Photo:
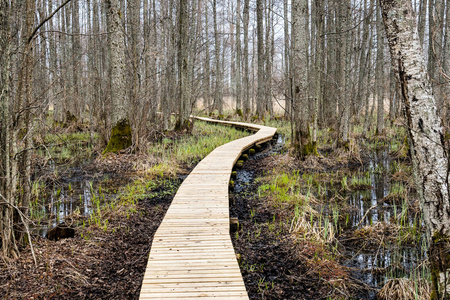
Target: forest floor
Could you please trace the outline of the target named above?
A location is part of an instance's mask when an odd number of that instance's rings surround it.
[[[332,136],[329,132],[319,136],[321,147],[319,157],[311,157],[304,161],[294,158],[287,145],[280,145],[251,157],[238,172],[234,191],[229,195],[232,203],[230,215],[239,219],[240,229],[231,235],[250,299],[375,299],[376,295],[389,279],[412,274],[401,286],[394,284],[391,290],[411,288],[416,291],[417,299],[427,299],[426,268],[421,262],[424,247],[420,243],[421,227],[414,221],[418,213],[417,202],[410,182],[411,168],[405,153],[403,134],[393,131],[381,137],[367,141],[356,134],[353,138],[362,142],[351,146],[350,152],[332,148]],[[167,136],[148,149],[149,155],[122,154],[93,160],[82,167],[84,175],[110,174],[97,186],[91,184],[91,206],[102,207],[87,215],[76,209],[65,217],[65,222],[76,225],[75,237],[51,242],[37,233],[32,240],[38,264],[34,264],[29,246],[24,247],[18,260],[0,262],[0,298],[12,299],[137,299],[151,246],[152,238],[184,177],[198,161],[219,144],[245,135],[227,127],[208,125],[198,122],[192,136]],[[109,188],[114,197],[103,196],[109,189],[101,184],[119,180],[124,186]],[[280,132],[286,136],[289,128],[279,122]],[[148,166],[144,176],[135,166]],[[67,191],[67,198],[78,198]],[[93,201],[103,197],[103,203]],[[43,209],[50,204],[40,203]],[[392,262],[386,266],[383,261]]]
[[[5,299],[138,299],[143,275],[147,262],[153,236],[164,216],[174,195],[175,187],[179,185],[181,181],[175,181],[173,186],[167,188],[168,195],[140,200],[136,207],[138,213],[130,214],[119,214],[111,215],[108,219],[108,231],[96,226],[89,226],[90,234],[89,240],[81,236],[88,228],[78,230],[74,238],[62,239],[58,241],[51,241],[43,238],[39,238],[33,241],[38,264],[34,265],[29,248],[23,250],[19,260],[13,263],[3,263],[0,274],[0,295]],[[161,189],[162,194],[167,194]]]

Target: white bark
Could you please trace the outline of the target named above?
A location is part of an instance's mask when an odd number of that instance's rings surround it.
[[[430,261],[432,265],[432,275],[438,261],[443,268],[439,267],[439,275],[435,274],[435,278],[439,281],[439,290],[450,293],[449,278],[449,263],[446,254],[439,258],[434,250],[448,244],[448,238],[450,234],[450,208],[448,184],[448,161],[444,146],[441,121],[437,113],[436,102],[427,73],[416,26],[416,21],[410,0],[380,0],[383,11],[383,18],[389,43],[393,65],[397,67],[396,71],[401,85],[404,104],[406,108],[408,130],[410,135],[413,164],[425,222],[431,246],[430,253]],[[441,278],[446,278],[447,282],[443,282]]]

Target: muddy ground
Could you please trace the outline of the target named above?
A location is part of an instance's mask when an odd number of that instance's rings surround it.
[[[108,217],[108,230],[94,226],[77,228],[75,238],[52,241],[37,237],[34,242],[38,265],[34,265],[29,249],[24,249],[18,261],[8,262],[0,261],[0,297],[7,299],[137,299],[149,253],[153,236],[172,200],[177,186],[181,185],[181,180],[175,180],[170,187],[163,187],[153,192],[157,197],[142,199],[137,206],[137,213],[117,213]],[[282,166],[286,171],[299,170],[301,167],[287,153],[278,155],[260,155],[252,158],[244,164],[244,170],[252,178],[246,183],[236,183],[242,187],[230,195],[231,203],[231,216],[240,219],[240,229],[232,237],[244,280],[250,299],[332,299],[341,298],[370,299],[377,292],[357,280],[339,260],[322,260],[320,256],[327,257],[327,249],[318,249],[317,245],[298,238],[289,233],[289,226],[286,222],[292,213],[292,207],[275,207],[258,194],[258,187],[262,183],[253,179],[264,176],[276,166]]]
[[[374,294],[372,289],[355,278],[351,278],[349,270],[337,262],[322,260],[316,255],[321,253],[322,249],[317,249],[317,245],[299,239],[289,233],[289,225],[286,221],[293,208],[285,207],[276,208],[263,198],[258,196],[258,188],[261,183],[251,179],[241,191],[232,193],[231,216],[239,218],[240,230],[232,235],[233,244],[240,260],[240,265],[244,280],[250,299],[345,299],[350,296],[355,299],[368,299],[370,294]],[[275,167],[281,165],[288,170],[297,170],[302,168],[286,154],[274,156],[267,156],[257,160],[251,159],[244,165],[244,171],[252,174],[253,178],[262,177]],[[323,257],[327,251],[323,248]]]
[[[5,299],[138,299],[140,289],[150,249],[153,236],[164,216],[175,194],[160,197],[148,198],[140,201],[137,206],[137,213],[127,215],[126,213],[110,216],[107,231],[97,227],[83,228],[78,228],[75,237],[58,241],[51,241],[38,237],[34,242],[38,265],[34,265],[30,251],[25,249],[17,261],[9,263],[1,262],[0,271],[0,296]],[[85,235],[88,229],[90,238],[86,239],[82,237],[83,231]],[[174,184],[178,185],[182,182],[177,180]],[[160,189],[159,194],[164,195],[164,191]]]

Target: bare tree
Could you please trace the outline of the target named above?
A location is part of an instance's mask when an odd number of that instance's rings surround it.
[[[111,118],[113,126],[111,132],[111,136],[107,146],[103,153],[116,152],[131,146],[132,142],[132,135],[131,126],[127,114],[129,102],[126,95],[126,83],[125,52],[124,35],[121,17],[122,15],[118,0],[106,0],[107,12],[107,25],[109,33],[109,37],[108,42],[109,46],[110,68],[110,86],[112,105],[112,114]]]
[[[236,15],[236,110],[238,114],[242,115],[242,87],[241,64],[241,50],[242,52],[241,45],[241,27],[240,23],[241,15],[241,0],[237,0]]]
[[[215,51],[215,83],[214,102],[214,106],[218,111],[219,115],[223,115],[223,88],[222,77],[223,79],[222,73],[221,60],[220,51],[221,45],[219,37],[218,25],[217,14],[217,1],[213,0],[213,7],[214,29]]]
[[[179,83],[178,87],[179,91],[179,108],[176,124],[176,130],[189,130],[190,126],[190,121],[189,117],[190,113],[190,77],[189,68],[190,70],[189,61],[189,13],[187,0],[180,0],[179,5],[179,24],[178,31],[179,35],[178,50],[178,61]]]
[[[310,142],[310,135],[308,121],[309,116],[308,111],[308,100],[309,96],[308,91],[307,76],[308,72],[307,67],[308,62],[306,60],[309,43],[308,45],[307,35],[309,35],[307,28],[307,24],[309,19],[308,10],[308,2],[305,0],[292,0],[292,64],[291,64],[293,76],[294,117],[295,123],[294,143],[298,153],[301,156],[308,155],[310,151],[308,151],[308,145]]]
[[[381,14],[381,10],[377,4],[376,14],[376,18],[377,26],[376,24],[377,34],[377,45],[376,68],[376,86],[375,93],[377,100],[377,113],[376,134],[382,134],[384,130],[384,100],[385,96],[384,91],[385,80],[384,69],[384,48],[383,43],[384,37],[382,21]]]
[[[248,48],[249,42],[248,36],[249,18],[249,0],[244,0],[243,20],[244,34],[244,53],[243,51],[244,75],[244,115],[247,116],[250,114],[251,107],[250,102],[250,90],[249,75],[250,77],[249,68],[249,56],[248,58],[249,52]]]
[[[257,0],[256,4],[257,24],[257,55],[258,59],[257,63],[258,67],[257,76],[257,95],[256,99],[258,119],[262,119],[264,116],[264,106],[265,96],[264,98],[265,90],[265,75],[264,64],[265,60],[264,41],[263,14],[264,8],[263,4],[263,0]]]

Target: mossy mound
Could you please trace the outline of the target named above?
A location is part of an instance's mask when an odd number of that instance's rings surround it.
[[[108,144],[106,148],[102,153],[103,155],[111,152],[116,153],[121,150],[128,148],[132,145],[132,136],[131,125],[127,119],[123,119],[117,123],[112,129],[110,138]]]
[[[302,151],[302,155],[305,156],[311,155],[316,156],[318,156],[317,143],[315,142],[310,142],[303,146]]]
[[[175,127],[175,131],[186,131],[187,133],[191,133],[193,129],[194,125],[194,124],[191,120],[187,119],[183,120],[178,119],[176,122]]]

